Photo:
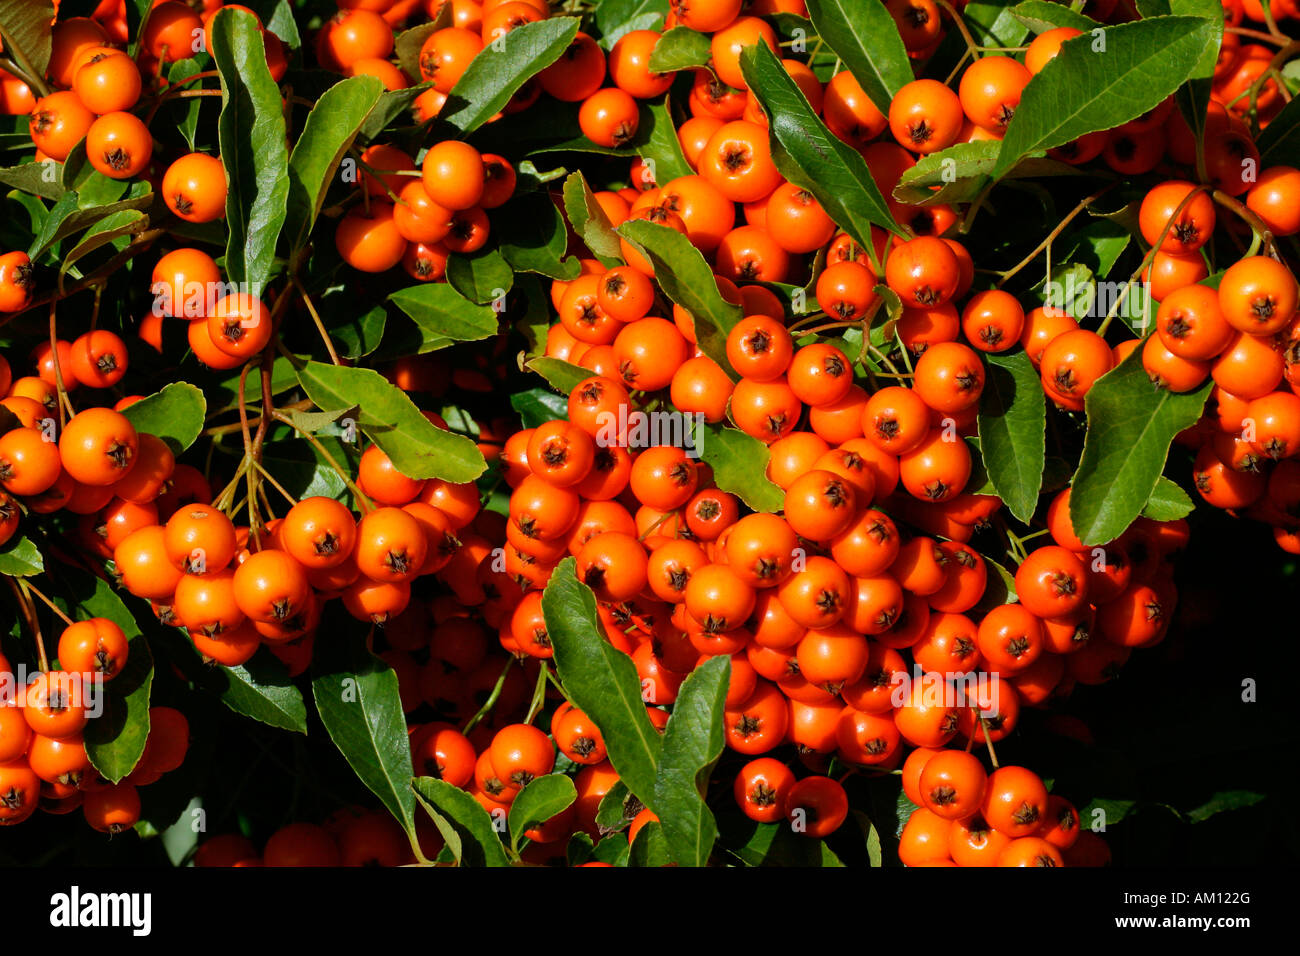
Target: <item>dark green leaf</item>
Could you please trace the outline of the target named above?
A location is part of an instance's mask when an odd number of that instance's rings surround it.
[[[695,172],[687,162],[681,148],[679,138],[667,105],[666,99],[642,102],[639,111],[640,118],[636,137],[633,144],[636,153],[642,157],[653,171],[656,182],[661,185],[683,176],[691,175]]]
[[[411,785],[413,775],[410,746],[395,671],[368,651],[356,633],[323,631],[317,637],[312,665],[312,694],[326,730],[355,773],[411,835],[414,831],[415,800]]]
[[[131,188],[129,197],[102,205],[83,208],[80,203],[81,197],[77,192],[65,192],[51,208],[41,228],[28,248],[28,254],[34,259],[61,239],[120,211],[144,209],[151,205],[154,198],[147,183],[138,183]]]
[[[1260,168],[1264,169],[1276,165],[1300,166],[1300,97],[1294,97],[1260,133],[1256,141],[1260,154]]]
[[[428,421],[407,395],[373,370],[337,366],[312,361],[305,364],[299,371],[299,380],[310,399],[321,409],[330,410],[360,406],[359,427],[364,434],[382,448],[400,472],[414,479],[441,478],[450,482],[463,483],[477,478],[487,468],[483,455],[472,440],[437,427]]]
[[[447,281],[454,289],[471,302],[482,305],[502,300],[513,284],[514,274],[510,266],[495,248],[483,248],[472,254],[462,254],[454,253],[448,257],[446,268]]]
[[[44,569],[43,557],[33,542],[25,536],[19,536],[8,541],[0,550],[0,574],[12,577],[28,577],[41,573]]]
[[[55,19],[55,8],[51,0],[5,0],[0,5],[0,26],[5,38],[5,56],[14,58],[21,67],[24,62],[41,77],[45,76],[50,60],[52,43],[51,38],[52,26]]]
[[[597,615],[595,598],[590,589],[576,578],[574,560],[566,557],[555,569],[541,599],[547,628],[554,646],[554,660],[569,699],[600,727],[608,748],[610,762],[631,791],[647,804],[652,799],[662,739],[648,718],[635,665],[629,656],[611,646],[604,638]]]
[[[243,664],[233,667],[212,668],[204,683],[217,694],[230,710],[270,726],[303,734],[308,733],[305,702],[301,692],[289,677],[286,667],[266,649],[260,649],[252,658]]]
[[[422,283],[398,290],[389,296],[389,300],[413,320],[422,332],[423,342],[419,351],[426,352],[444,348],[457,342],[482,340],[497,333],[499,315],[491,306],[478,305],[468,300],[448,283]]]
[[[511,849],[517,850],[526,830],[549,820],[573,804],[577,796],[573,782],[569,777],[559,773],[553,773],[534,779],[523,788],[512,802],[509,814],[509,829],[511,837]]]
[[[669,10],[669,0],[602,0],[595,6],[594,15],[596,24],[601,34],[602,45],[609,50],[622,35],[633,30],[661,28],[665,17]]]
[[[598,830],[602,836],[624,830],[644,805],[636,798],[632,796],[623,782],[618,779],[601,798],[595,819]]]
[[[1087,545],[1105,544],[1115,539],[1139,516],[1158,484],[1173,437],[1198,420],[1213,383],[1208,382],[1195,391],[1179,394],[1155,387],[1147,376],[1138,348],[1118,367],[1098,379],[1085,398],[1088,426],[1081,460],[1073,481],[1070,499],[1070,519],[1079,537]]]
[[[811,192],[830,216],[864,249],[872,250],[870,228],[872,224],[902,235],[901,227],[895,222],[861,154],[835,137],[813,111],[803,94],[772,51],[763,44],[757,44],[743,51],[741,59],[742,70],[752,93],[756,95],[769,118],[773,161],[787,180]]]
[[[1037,34],[1059,27],[1070,27],[1086,33],[1103,25],[1065,4],[1044,0],[1023,0],[1011,9],[1017,19],[1024,23]]]
[[[374,140],[392,123],[408,109],[423,92],[432,86],[428,83],[421,83],[404,89],[383,92],[375,106],[360,126],[358,133],[359,138],[366,141]]]
[[[843,61],[881,112],[887,116],[892,99],[902,87],[914,79],[912,65],[893,18],[880,0],[807,0],[808,14],[820,36]]]
[[[766,477],[771,452],[761,441],[737,429],[718,425],[706,425],[696,436],[701,459],[714,469],[714,480],[718,488],[735,494],[753,510],[763,512],[776,512],[783,509],[785,492]]]
[[[592,376],[592,371],[560,359],[543,356],[529,360],[525,367],[538,373],[553,387],[567,396],[577,384]]]
[[[981,450],[986,470],[998,495],[1017,518],[1028,525],[1036,509],[1041,485],[1045,451],[1046,402],[1038,373],[1026,353],[1019,351],[1011,354],[987,354],[987,378],[980,402],[978,421]]]
[[[725,301],[718,290],[712,269],[703,256],[687,237],[669,227],[642,220],[629,220],[619,227],[619,233],[642,251],[654,267],[656,281],[670,299],[688,312],[693,318],[698,345],[702,351],[716,362],[734,379],[735,375],[726,357],[726,337],[743,315],[742,308]]]
[[[513,393],[510,398],[511,407],[519,413],[524,428],[534,428],[549,421],[562,420],[567,418],[567,401],[565,397],[545,388],[539,387]]]
[[[730,676],[730,659],[723,655],[714,657],[697,667],[682,684],[662,740],[662,752],[658,764],[653,806],[660,819],[671,859],[679,865],[699,867],[707,864],[718,832],[714,818],[702,795],[707,789],[708,775],[724,748],[723,715]]]
[[[432,20],[403,31],[395,40],[394,51],[400,67],[407,77],[416,80],[422,77],[419,61],[419,53],[430,34],[454,25],[454,12],[451,4],[443,4],[438,9],[438,15]]]
[[[218,141],[228,183],[226,221],[229,232],[224,268],[231,282],[246,284],[254,295],[261,295],[273,273],[276,246],[285,218],[289,192],[288,155],[281,92],[269,73],[261,31],[254,16],[238,9],[222,8],[210,21],[213,55],[221,79],[222,108],[218,124]]]
[[[506,205],[495,220],[499,251],[507,263],[517,272],[531,272],[566,281],[576,278],[581,269],[577,257],[565,257],[568,241],[568,231],[560,211],[546,192],[534,192],[517,198]]]
[[[1004,138],[993,176],[996,181],[1023,157],[1038,150],[1060,146],[1092,131],[1112,128],[1135,118],[1152,109],[1194,74],[1201,55],[1216,40],[1219,28],[1206,19],[1190,17],[1166,17],[1105,27],[1100,33],[1083,35],[1063,43],[1061,50],[1028,84]]]
[[[139,432],[152,434],[164,440],[176,455],[191,446],[202,430],[207,410],[204,394],[199,388],[184,382],[175,382],[129,406],[123,413]]]
[[[51,160],[40,162],[31,162],[8,168],[0,169],[0,184],[21,190],[46,199],[57,200],[64,194],[65,189],[60,180],[58,164]]]
[[[189,97],[175,99],[171,106],[172,116],[178,116],[177,128],[192,152],[196,149],[196,132],[205,97]],[[168,70],[168,83],[173,84],[182,83],[202,71],[194,57],[173,62]]]
[[[1193,511],[1195,506],[1189,495],[1174,482],[1166,477],[1161,476],[1142,510],[1141,515],[1155,521],[1172,521],[1185,517]]]
[[[86,751],[92,765],[110,782],[117,783],[133,770],[143,753],[150,728],[149,706],[155,664],[148,644],[143,635],[138,634],[130,640],[126,665],[112,681],[102,684],[99,691],[103,696],[103,712],[88,723],[84,732]]]
[[[461,866],[508,866],[509,862],[492,818],[482,806],[467,792],[438,779],[427,777],[414,779],[413,790],[426,805],[439,829],[452,845],[453,837],[459,846],[458,861]]]
[[[382,83],[374,77],[362,75],[342,80],[325,92],[317,101],[308,116],[288,162],[289,183],[284,231],[294,251],[306,242],[342,158],[352,144],[361,125],[377,103],[383,90]]]
[[[451,91],[438,117],[463,133],[471,133],[498,112],[528,79],[556,61],[568,47],[578,32],[579,20],[574,17],[555,17],[523,25],[488,43],[474,59]]]
[[[651,820],[640,829],[630,848],[627,865],[633,867],[660,867],[669,865],[672,861],[667,841],[661,824]]]
[[[654,47],[649,62],[650,70],[659,73],[667,73],[681,70],[705,67],[709,62],[711,54],[711,41],[710,36],[685,27],[675,27],[662,35]]]
[[[563,196],[567,217],[574,231],[584,242],[590,251],[604,262],[621,262],[621,250],[618,236],[603,209],[593,195],[582,172],[576,171],[568,176],[563,186]]]

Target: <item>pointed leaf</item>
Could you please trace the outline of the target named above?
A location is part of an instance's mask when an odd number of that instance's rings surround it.
[[[149,706],[155,664],[148,644],[143,635],[138,634],[129,641],[127,663],[113,680],[102,684],[103,712],[88,723],[83,735],[87,754],[92,765],[110,782],[117,783],[133,770],[143,753],[150,728]]]
[[[556,567],[544,592],[542,606],[558,672],[570,700],[600,727],[608,748],[610,762],[631,791],[647,805],[654,795],[656,769],[661,751],[661,738],[647,716],[636,668],[629,656],[611,646],[603,636],[592,591],[576,578],[574,558],[566,558]]]
[[[0,574],[12,577],[28,577],[41,573],[44,569],[43,557],[34,543],[24,535],[9,540],[0,550]]]
[[[899,90],[914,79],[911,63],[894,19],[880,0],[807,0],[808,14],[819,35],[843,61],[882,114],[887,115],[890,103]]]
[[[218,143],[227,178],[226,224],[229,234],[224,267],[231,282],[247,285],[253,294],[260,296],[273,273],[276,245],[285,220],[289,190],[288,157],[281,92],[270,74],[261,32],[255,17],[249,12],[232,8],[219,9],[210,23],[214,60],[221,79],[222,108],[218,123]]]
[[[439,119],[465,134],[472,132],[501,110],[527,80],[560,58],[578,32],[579,19],[561,16],[526,24],[510,31],[481,50],[452,89],[439,115]]]
[[[357,776],[380,800],[409,835],[414,833],[415,800],[411,785],[413,774],[410,746],[395,672],[384,662],[369,652],[357,633],[322,631],[317,638],[312,665],[312,694],[326,730]]]
[[[302,693],[289,677],[286,667],[266,649],[259,649],[253,658],[241,665],[211,669],[211,675],[203,683],[212,689],[231,710],[270,726],[302,734],[308,733],[305,702]]]
[[[438,779],[420,776],[413,781],[413,792],[438,813],[432,817],[441,831],[445,825],[454,833],[459,845],[458,865],[472,867],[501,867],[510,865],[490,815],[469,793]]]
[[[667,73],[681,70],[705,67],[709,62],[711,54],[711,40],[709,36],[686,27],[679,26],[669,30],[660,37],[652,51],[649,62],[650,70],[657,73]]]
[[[1156,106],[1193,75],[1203,52],[1216,41],[1219,29],[1209,20],[1193,17],[1162,17],[1106,27],[1096,34],[1086,34],[1064,42],[1059,53],[1027,84],[1013,119],[1008,126],[992,176],[998,180],[1023,157],[1034,151],[1060,146],[1090,132],[1112,128],[1138,117]]]
[[[1155,521],[1172,521],[1185,517],[1193,511],[1195,507],[1193,500],[1181,487],[1167,477],[1161,476],[1141,512],[1142,516]]]
[[[295,251],[306,242],[342,158],[353,142],[361,125],[376,105],[384,87],[375,77],[360,75],[340,81],[322,94],[308,116],[288,162],[289,187],[284,231]]]
[[[329,410],[360,406],[359,426],[363,433],[383,449],[400,472],[414,479],[438,478],[457,483],[472,481],[487,468],[481,452],[470,438],[452,433],[431,424],[405,393],[371,369],[349,368],[313,361],[305,364],[299,371],[299,380],[310,399],[321,409]]]
[[[400,289],[390,295],[389,300],[414,321],[424,335],[420,352],[434,351],[462,341],[476,341],[491,337],[497,333],[499,316],[493,308],[471,302],[446,283],[428,282]]]
[[[564,181],[563,196],[566,214],[574,231],[584,242],[592,253],[603,260],[621,262],[621,251],[618,235],[604,211],[595,198],[582,172],[577,170]]]
[[[708,774],[721,754],[725,743],[723,717],[730,673],[730,658],[720,654],[699,665],[682,684],[664,735],[657,773],[653,806],[660,819],[671,859],[679,865],[699,867],[707,865],[717,834],[716,822],[702,795],[707,790]]]
[[[745,48],[741,58],[742,69],[752,94],[756,95],[769,118],[773,160],[782,174],[792,183],[811,192],[829,215],[865,249],[872,249],[870,230],[872,224],[902,235],[902,229],[894,220],[861,154],[834,136],[812,109],[807,99],[773,52],[764,43]]]
[[[986,357],[988,365],[985,387],[981,396],[978,421],[981,450],[986,471],[996,491],[1013,515],[1028,525],[1036,509],[1042,481],[1045,450],[1046,403],[1039,375],[1026,353],[1019,351],[1012,354],[989,353]]]
[[[1105,544],[1119,537],[1141,513],[1159,482],[1173,438],[1199,418],[1214,382],[1208,381],[1196,391],[1178,394],[1154,387],[1147,375],[1138,349],[1116,368],[1097,380],[1084,399],[1088,425],[1081,461],[1073,479],[1070,500],[1070,519],[1079,537],[1087,546]]]

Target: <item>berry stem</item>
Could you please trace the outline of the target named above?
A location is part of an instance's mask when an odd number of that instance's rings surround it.
[[[1039,254],[1045,251],[1049,253],[1053,243],[1070,223],[1093,203],[1117,185],[1112,182],[1082,199],[1029,254],[1009,270],[999,273],[997,287],[1001,288],[1008,280],[1033,262]]]
[[[272,410],[271,414],[274,419],[290,426],[312,445],[317,452],[345,483],[351,492],[359,508],[365,513],[372,511],[374,507],[369,499],[353,480],[338,464],[331,454],[315,436],[299,427],[290,417],[277,410]]]
[[[292,279],[293,285],[301,297],[309,312],[324,343],[333,364],[339,366],[341,362],[322,320],[309,295],[296,275]]]
[[[994,769],[998,769],[1000,765],[991,738],[987,719],[976,711],[976,715],[979,721],[987,747],[992,765]]]
[[[24,591],[30,595],[34,595],[38,598],[69,626],[74,623],[72,619],[48,597],[29,581],[23,580],[22,582]]]
[[[479,710],[469,720],[463,727],[462,732],[467,735],[492,709],[501,695],[505,680],[511,668],[515,664],[516,660],[513,656],[508,659],[487,699]]]
[[[40,670],[46,673],[49,669],[49,665],[43,638],[26,583],[22,578],[5,577],[7,582],[14,593],[21,612],[28,627],[31,631],[35,640]]]

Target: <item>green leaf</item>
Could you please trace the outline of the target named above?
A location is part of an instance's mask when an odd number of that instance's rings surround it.
[[[696,438],[701,460],[713,468],[715,485],[719,488],[737,495],[751,509],[762,512],[778,512],[784,507],[784,491],[767,478],[767,469],[770,458],[769,448],[759,440],[735,428],[708,424],[701,433],[697,431]]]
[[[12,577],[29,577],[45,571],[43,557],[33,542],[25,536],[20,536],[9,541],[0,550],[0,574]]]
[[[1236,810],[1262,803],[1268,798],[1265,794],[1244,790],[1229,790],[1215,793],[1204,803],[1188,811],[1185,816],[1192,823],[1200,823],[1221,812]]]
[[[608,748],[610,762],[633,794],[648,805],[653,797],[657,767],[662,747],[660,736],[648,718],[636,669],[630,657],[606,642],[598,620],[595,597],[589,588],[576,578],[574,558],[565,558],[554,570],[541,599],[545,620],[554,648],[554,659],[568,698],[600,727]]]
[[[917,163],[903,173],[893,191],[894,198],[900,201],[915,204],[963,202],[974,198],[987,184],[989,175],[996,163],[1000,147],[997,141],[979,141],[970,143],[960,143],[920,158]]]
[[[655,73],[667,73],[681,70],[705,67],[709,62],[711,54],[711,38],[707,35],[688,28],[678,26],[665,32],[656,43],[649,61],[649,68]]]
[[[129,640],[127,661],[120,673],[110,682],[102,683],[100,692],[103,696],[103,712],[87,724],[84,733],[86,751],[92,765],[110,782],[117,783],[133,770],[143,753],[150,728],[149,704],[154,671],[153,657],[144,635],[138,634]]]
[[[718,833],[715,820],[702,795],[707,789],[708,775],[724,748],[723,716],[730,675],[730,659],[721,654],[696,667],[682,684],[662,741],[662,752],[658,763],[653,806],[660,819],[671,859],[681,866],[701,867],[707,864]]]
[[[1013,15],[1037,34],[1059,27],[1071,27],[1086,33],[1103,25],[1067,5],[1049,0],[1023,0],[1012,8]]]
[[[573,804],[577,796],[573,782],[569,777],[559,773],[553,773],[534,779],[523,788],[512,802],[509,814],[509,826],[512,850],[517,851],[526,830],[549,820]]]
[[[289,192],[288,155],[281,92],[269,73],[263,40],[255,17],[239,9],[221,8],[210,22],[214,60],[221,79],[222,108],[218,123],[218,141],[228,183],[226,222],[229,234],[224,267],[230,282],[247,285],[252,293],[260,296],[273,273],[276,245],[285,219]]]
[[[21,66],[24,59],[31,68],[43,77],[48,69],[52,48],[51,35],[56,11],[51,0],[4,0],[0,5],[0,29],[4,32],[5,46],[4,56],[16,58]]]
[[[542,356],[529,360],[526,364],[527,368],[539,374],[553,387],[566,396],[580,383],[593,375],[592,371],[557,358]]]
[[[1281,111],[1260,133],[1256,141],[1260,154],[1260,168],[1264,169],[1276,165],[1300,166],[1300,97],[1294,97],[1291,101],[1285,105]]]
[[[992,177],[998,180],[1023,157],[1035,151],[1060,146],[1090,132],[1112,128],[1142,115],[1155,107],[1194,74],[1203,52],[1215,41],[1217,28],[1207,19],[1183,17],[1164,17],[1107,27],[1097,34],[1087,34],[1064,42],[1059,53],[1025,86],[1019,106],[1007,129]]]
[[[713,271],[701,253],[684,235],[669,227],[642,220],[628,220],[617,231],[641,250],[655,269],[655,280],[669,298],[693,316],[698,345],[702,351],[720,365],[734,380],[736,376],[726,357],[726,339],[731,330],[743,316],[742,308],[725,301],[718,290]]]
[[[756,44],[742,52],[741,66],[751,92],[757,96],[770,121],[770,135],[773,159],[779,171],[792,183],[811,192],[830,216],[864,249],[872,250],[870,226],[874,224],[900,235],[904,233],[893,218],[861,154],[835,137],[813,111],[806,98],[777,58],[765,44]]]
[[[292,50],[296,50],[302,47],[301,35],[294,19],[294,12],[292,0],[276,0],[275,6],[269,17],[265,17],[265,27],[267,31],[275,35]]]
[[[602,45],[609,50],[623,34],[638,29],[657,29],[662,27],[664,19],[669,10],[669,0],[603,0],[595,5],[594,16],[602,38]]]
[[[96,250],[121,238],[141,233],[149,223],[149,219],[144,213],[134,210],[123,210],[102,218],[85,232],[72,249],[62,255],[59,270],[60,275],[66,275],[78,261]]]
[[[132,186],[128,198],[86,208],[80,205],[81,197],[77,192],[65,192],[50,209],[40,229],[28,249],[29,256],[35,259],[61,239],[120,211],[147,208],[155,198],[150,191],[148,183],[138,183]]]
[[[625,829],[644,806],[637,798],[631,795],[626,786],[621,780],[617,780],[602,797],[597,809],[596,824],[601,835],[620,832]]]
[[[433,85],[429,83],[421,83],[414,86],[392,91],[386,91],[381,94],[377,103],[360,126],[358,135],[362,140],[369,141],[379,137],[384,130],[408,109],[421,94]]]
[[[179,117],[176,127],[192,152],[196,149],[196,132],[205,97],[175,98],[171,107],[172,116]],[[202,70],[194,57],[173,62],[166,73],[169,84],[176,84],[188,80]]]
[[[595,198],[582,172],[577,170],[564,181],[563,196],[566,214],[575,234],[579,236],[593,254],[605,261],[620,262],[622,254],[618,236],[603,209]]]
[[[527,80],[560,58],[578,33],[579,21],[576,17],[554,17],[549,19],[523,25],[506,33],[500,40],[491,42],[481,50],[452,89],[438,118],[465,134],[472,132],[501,110]]]
[[[1193,511],[1195,506],[1189,495],[1179,486],[1167,477],[1161,476],[1142,510],[1141,515],[1155,521],[1172,521],[1185,517]]]
[[[129,406],[122,413],[139,432],[149,433],[164,440],[175,455],[179,454],[191,446],[202,430],[207,410],[204,392],[195,386],[184,382],[175,382]]]
[[[563,420],[567,418],[567,400],[562,396],[555,393],[548,389],[540,387],[513,393],[510,398],[511,407],[519,413],[524,428],[534,428],[549,421]]]
[[[266,725],[303,734],[308,732],[305,701],[301,692],[288,676],[286,667],[266,649],[260,649],[249,661],[234,667],[211,668],[204,682],[222,701],[229,709]]]
[[[641,828],[630,848],[627,865],[633,867],[666,867],[672,860],[667,841],[662,826],[659,822],[651,821]]]
[[[986,471],[998,495],[1017,518],[1028,525],[1036,509],[1042,480],[1045,450],[1046,402],[1038,374],[1026,353],[1019,351],[1011,354],[988,353],[986,383],[981,396],[978,421],[981,450]]]
[[[568,230],[559,210],[547,192],[535,192],[515,198],[505,206],[495,220],[499,252],[506,262],[517,272],[531,272],[566,281],[576,278],[581,271],[578,258],[565,256],[568,243]]]
[[[371,369],[349,368],[311,361],[299,369],[299,380],[310,399],[321,409],[330,410],[360,406],[359,428],[386,453],[400,472],[414,479],[438,478],[457,483],[472,481],[487,469],[483,455],[472,440],[437,427],[428,421],[407,395]]]
[[[58,200],[66,190],[60,181],[58,164],[52,161],[30,162],[12,167],[0,169],[0,183],[46,199]]]
[[[413,791],[422,801],[455,854],[460,866],[509,866],[509,861],[488,813],[469,793],[438,779],[420,776],[413,781]]]
[[[968,613],[974,619],[978,619],[995,608],[1015,600],[1016,595],[1014,574],[998,562],[985,555],[984,558],[987,574],[985,591],[980,600]]]
[[[326,730],[352,769],[410,834],[414,833],[415,800],[411,785],[413,774],[410,746],[395,671],[368,651],[358,634],[324,629],[317,637],[312,665],[312,694]]]
[[[496,248],[484,248],[470,254],[454,253],[448,257],[446,268],[447,282],[464,297],[474,303],[482,305],[490,303],[503,297],[513,286],[514,272]]]
[[[421,283],[396,291],[389,296],[389,300],[414,321],[423,334],[422,353],[445,348],[457,342],[481,340],[495,335],[498,329],[498,313],[489,306],[478,305],[468,300],[447,283]]]
[[[288,162],[288,185],[287,208],[284,231],[294,252],[305,244],[323,204],[330,184],[346,151],[350,148],[363,122],[376,105],[383,90],[383,84],[375,77],[360,75],[340,81],[322,94],[309,113]]]
[[[1138,349],[1116,368],[1097,380],[1084,399],[1088,423],[1081,460],[1073,480],[1070,498],[1070,519],[1079,537],[1087,546],[1105,544],[1119,537],[1140,513],[1156,488],[1173,438],[1199,418],[1213,384],[1210,380],[1193,392],[1178,394],[1154,387],[1147,375]]]
[[[394,53],[402,70],[408,78],[419,80],[422,76],[419,64],[419,52],[430,34],[454,25],[454,12],[450,3],[439,6],[437,16],[432,20],[404,31],[397,36],[394,47]]]
[[[911,63],[894,19],[880,0],[807,0],[808,14],[819,35],[843,61],[882,114],[887,115],[892,99],[902,87],[914,79]]]
[[[685,158],[665,97],[658,100],[639,103],[639,123],[636,137],[633,144],[636,153],[653,166],[656,180],[661,185],[683,176],[692,175],[694,171]]]

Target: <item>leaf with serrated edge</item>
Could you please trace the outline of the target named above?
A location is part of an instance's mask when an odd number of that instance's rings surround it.
[[[461,844],[461,854],[458,859],[461,866],[484,866],[497,867],[509,865],[509,860],[488,813],[468,792],[438,779],[421,776],[413,781],[413,792],[439,812],[434,821],[442,830],[439,818],[454,830]]]
[[[508,820],[512,849],[517,850],[526,830],[546,822],[572,805],[576,799],[577,794],[572,780],[564,774],[554,773],[535,778],[522,789],[512,802]]]
[[[183,382],[168,384],[163,389],[128,406],[122,413],[139,432],[153,434],[166,442],[175,455],[190,447],[202,431],[207,409],[204,393],[196,386]]]
[[[737,495],[748,506],[756,511],[767,512],[781,511],[784,504],[784,492],[767,477],[767,468],[771,452],[761,441],[735,428],[709,424],[696,437],[701,460],[713,468],[715,485],[721,489]]]
[[[1024,156],[1037,150],[1060,146],[1090,132],[1122,125],[1154,108],[1193,74],[1201,54],[1217,35],[1213,23],[1202,18],[1166,17],[1105,27],[1098,35],[1086,34],[1064,42],[1059,53],[1027,85],[1005,135],[991,178],[999,179]],[[1104,53],[1096,48],[1104,40]]]
[[[914,78],[911,63],[893,17],[880,0],[807,0],[808,14],[822,40],[840,57],[882,114],[887,115],[891,101],[900,89]]]

